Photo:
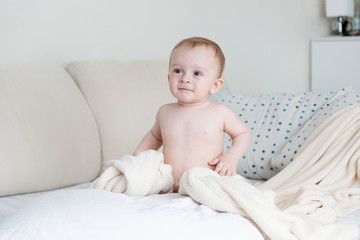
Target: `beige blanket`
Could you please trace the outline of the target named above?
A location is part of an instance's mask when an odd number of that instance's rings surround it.
[[[209,170],[198,168],[191,169],[183,175],[180,184],[180,193],[189,195],[197,201],[213,209],[217,210],[242,214],[255,222],[263,232],[267,239],[279,239],[357,239],[359,231],[356,225],[348,225],[340,223],[334,223],[336,217],[340,217],[360,208],[360,104],[341,110],[325,121],[311,136],[298,154],[295,161],[270,180],[256,187],[250,184],[241,177],[221,177]]]
[[[299,239],[310,240],[336,240],[357,239],[359,231],[356,225],[334,222],[336,217],[340,217],[360,208],[360,104],[341,110],[325,121],[309,138],[293,162],[273,178],[263,184],[255,186],[239,175],[232,177],[222,177],[207,168],[194,168],[184,173],[180,181],[180,193],[191,197],[198,202],[216,210],[240,214],[252,220],[259,228],[266,239],[281,240]],[[135,157],[127,155],[120,160],[115,160],[111,162],[108,169],[93,183],[92,187],[132,195],[143,196],[154,193],[169,192],[172,185],[171,167],[163,163],[162,154],[152,151],[147,151]]]
[[[172,175],[172,168],[169,164],[164,164],[164,158],[162,153],[153,150],[149,150],[138,154],[136,157],[129,155],[125,155],[119,160],[108,161],[106,170],[91,184],[90,188],[107,190],[112,192],[123,193],[132,196],[144,196],[152,194],[172,192],[173,185],[174,181]]]

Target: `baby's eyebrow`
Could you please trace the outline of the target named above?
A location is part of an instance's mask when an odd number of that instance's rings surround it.
[[[207,69],[205,68],[203,68],[199,66],[195,66],[194,69],[196,70],[200,70],[202,72],[207,72]]]
[[[173,70],[181,68],[181,66],[176,64],[174,64],[170,66],[169,70]]]

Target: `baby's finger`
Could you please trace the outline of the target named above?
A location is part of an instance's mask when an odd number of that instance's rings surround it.
[[[223,167],[223,163],[221,162],[219,162],[216,166],[215,170],[214,171],[220,174],[220,172]]]
[[[226,174],[228,169],[224,166],[223,166],[219,173],[219,175],[224,176],[228,176]]]
[[[219,158],[217,158],[211,161],[207,163],[210,165],[215,165],[219,163]]]
[[[227,174],[226,172],[226,176],[234,176],[235,175],[233,171],[233,170],[228,169]]]

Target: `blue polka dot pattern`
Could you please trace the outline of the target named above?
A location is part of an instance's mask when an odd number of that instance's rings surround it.
[[[350,86],[349,88],[345,88],[333,94],[334,95],[319,107],[309,119],[305,124],[304,124],[295,132],[290,141],[288,141],[282,150],[276,154],[272,156],[271,160],[271,165],[281,170],[293,161],[297,152],[298,152],[304,142],[318,126],[337,111],[345,107],[360,103],[360,97]],[[288,154],[284,149],[289,149],[290,151]]]
[[[269,179],[294,160],[296,154],[305,140],[313,131],[318,126],[328,117],[341,108],[353,104],[360,103],[360,97],[350,88],[346,88],[336,92],[318,93],[306,92],[299,94],[277,94],[257,95],[235,94],[228,90],[222,90],[210,97],[210,100],[224,104],[231,108],[251,131],[251,144],[247,153],[239,162],[237,169],[238,174],[254,179]],[[230,148],[231,144],[231,140],[229,136],[225,134],[224,151]]]

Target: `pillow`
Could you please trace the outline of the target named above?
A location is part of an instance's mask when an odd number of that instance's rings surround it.
[[[123,61],[101,60],[99,61],[80,61],[69,64],[66,68],[81,90],[94,114],[99,130],[102,148],[103,171],[106,167],[105,163],[109,160],[118,159],[125,154],[132,154],[135,149],[143,137],[151,128],[155,121],[156,112],[161,105],[175,101],[168,88],[167,74],[168,68],[168,61]]]
[[[100,142],[95,120],[83,96],[63,67],[55,66],[24,67],[0,70],[0,176],[0,196],[40,191],[63,187],[80,183],[91,181],[96,177],[100,169]]]
[[[213,102],[219,102],[224,104],[231,108],[239,117],[249,129],[251,133],[251,143],[249,149],[244,157],[238,162],[237,173],[248,178],[257,179],[269,179],[281,170],[278,165],[272,165],[272,160],[274,156],[280,156],[284,149],[289,149],[287,145],[294,135],[296,137],[302,127],[310,120],[311,116],[317,112],[328,102],[332,102],[336,98],[345,94],[345,92],[353,92],[352,88],[334,92],[321,93],[305,92],[298,94],[291,94],[281,93],[277,94],[257,95],[236,94],[228,90],[222,90],[210,97]],[[231,147],[231,138],[226,134],[224,144],[224,152]],[[288,153],[289,163],[292,158]],[[293,154],[297,153],[294,147],[293,150]],[[286,163],[282,162],[283,166]]]
[[[293,136],[285,145],[282,150],[272,156],[271,160],[271,164],[275,169],[281,170],[294,160],[296,154],[299,150],[305,141],[318,126],[337,111],[345,107],[360,103],[360,97],[350,86],[349,88],[345,88],[339,91],[330,99],[325,103],[322,104],[320,108],[315,113],[304,125],[299,128],[297,132]]]

